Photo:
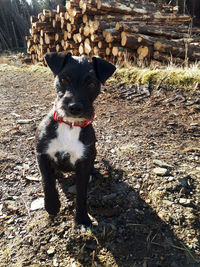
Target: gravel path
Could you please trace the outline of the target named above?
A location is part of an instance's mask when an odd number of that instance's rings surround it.
[[[0,165],[1,169],[0,184],[0,266],[116,266],[125,267],[136,266],[169,267],[200,266],[200,249],[199,245],[200,237],[199,209],[200,199],[200,121],[199,117],[200,105],[199,88],[193,91],[174,89],[161,88],[152,92],[151,96],[144,95],[128,97],[124,96],[125,91],[129,92],[131,87],[116,81],[111,83],[104,87],[101,94],[96,102],[96,118],[94,124],[98,141],[97,146],[98,154],[95,166],[97,171],[96,178],[89,186],[89,211],[99,224],[91,229],[78,228],[74,224],[74,174],[68,175],[68,179],[59,177],[58,182],[62,206],[60,214],[55,219],[49,218],[43,207],[43,194],[34,152],[34,136],[36,128],[41,118],[45,115],[54,99],[53,78],[48,72],[30,72],[29,67],[24,67],[20,70],[1,64],[0,69],[1,134],[0,153]]]

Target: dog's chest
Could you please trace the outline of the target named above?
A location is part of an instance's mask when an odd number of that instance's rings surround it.
[[[56,153],[68,154],[70,158],[69,159],[72,165],[74,165],[75,164],[77,160],[82,158],[84,154],[85,147],[84,145],[79,139],[81,128],[79,127],[75,127],[69,128],[71,127],[63,123],[58,124],[57,133],[57,137],[51,140],[48,147],[47,152],[50,156],[52,158],[56,161],[57,161]]]

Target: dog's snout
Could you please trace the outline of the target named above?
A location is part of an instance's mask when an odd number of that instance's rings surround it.
[[[82,114],[83,109],[83,105],[80,103],[70,103],[68,106],[69,112],[73,115],[78,115]]]

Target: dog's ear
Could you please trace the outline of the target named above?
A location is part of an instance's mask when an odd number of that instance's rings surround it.
[[[72,55],[70,52],[66,53],[67,52],[53,52],[45,55],[45,60],[47,64],[50,68],[54,74],[55,76],[60,72],[67,61]]]
[[[97,77],[102,84],[104,84],[107,79],[113,74],[116,69],[116,67],[112,64],[109,62],[98,57],[94,57],[92,58],[93,62],[94,68],[96,72]]]

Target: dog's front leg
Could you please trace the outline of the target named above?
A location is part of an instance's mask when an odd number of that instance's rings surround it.
[[[56,187],[56,182],[55,171],[51,161],[48,155],[44,154],[42,154],[37,156],[39,167],[42,177],[43,187],[45,198],[44,197],[45,203],[45,208],[47,212],[51,215],[55,215],[59,212],[60,206],[60,202],[58,197],[58,193]]]
[[[81,161],[77,163],[76,168],[76,177],[77,175],[76,182],[76,189],[77,193],[76,200],[76,221],[78,224],[82,224],[86,226],[87,226],[91,225],[91,221],[88,215],[87,210],[87,189],[90,175],[90,171],[91,169],[89,164],[88,163],[88,162]]]

